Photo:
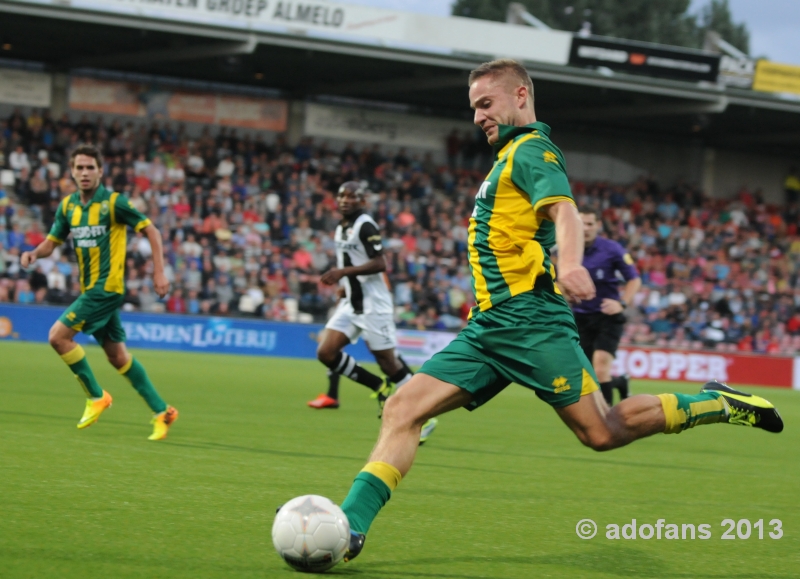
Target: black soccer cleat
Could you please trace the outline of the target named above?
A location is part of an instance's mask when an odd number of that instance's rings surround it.
[[[351,533],[349,547],[343,559],[347,563],[359,555],[363,548],[366,538],[365,534],[356,532],[351,530]]]
[[[716,391],[721,394],[728,407],[729,413],[727,423],[764,429],[769,432],[780,433],[784,427],[783,422],[777,410],[772,403],[761,397],[735,390],[724,384],[711,380],[702,387],[701,392]]]

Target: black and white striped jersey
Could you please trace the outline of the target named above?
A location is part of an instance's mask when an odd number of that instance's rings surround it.
[[[367,213],[362,213],[343,219],[337,227],[335,233],[337,268],[362,265],[376,256],[383,254],[382,240],[376,223]],[[393,314],[392,297],[383,273],[365,275],[345,276],[339,282],[346,292],[346,298],[350,302],[356,314]]]

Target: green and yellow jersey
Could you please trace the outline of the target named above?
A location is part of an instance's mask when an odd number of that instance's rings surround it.
[[[137,210],[126,196],[107,190],[101,185],[95,192],[91,200],[84,205],[81,200],[79,191],[64,198],[60,204],[47,239],[59,244],[63,243],[71,232],[80,272],[80,285],[82,294],[96,287],[108,293],[125,294],[124,275],[126,248],[126,234],[128,225],[133,227],[137,232],[151,224],[150,220]]]
[[[543,123],[538,122],[522,127],[500,125],[494,165],[476,195],[475,207],[469,222],[468,253],[474,291],[478,310],[484,311],[513,296],[533,289],[538,277],[545,274],[555,277],[555,271],[551,264],[549,250],[555,243],[555,225],[544,210],[548,205],[565,200],[574,203],[566,173],[566,164],[562,153],[549,139],[550,128]]]

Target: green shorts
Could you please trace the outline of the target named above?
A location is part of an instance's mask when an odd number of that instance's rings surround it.
[[[596,374],[580,346],[579,335],[573,314],[563,297],[547,289],[535,289],[510,298],[487,310],[474,315],[467,325],[451,343],[425,363],[419,371],[468,391],[473,395],[473,401],[465,407],[473,410],[490,400],[513,381],[533,390],[537,396],[555,408],[563,407],[577,402],[581,397],[598,389]]]
[[[124,342],[127,338],[118,313],[125,297],[119,294],[106,292],[101,289],[91,289],[77,298],[58,319],[64,324],[74,330],[93,335],[99,344],[103,345],[106,340],[117,343]]]

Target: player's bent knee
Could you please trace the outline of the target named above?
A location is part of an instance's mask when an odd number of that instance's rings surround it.
[[[386,402],[383,412],[382,418],[383,422],[391,427],[398,428],[410,428],[417,424],[421,425],[424,422],[423,417],[419,412],[416,404],[412,397],[404,394],[404,390],[402,389],[395,394],[389,397]]]
[[[59,350],[60,347],[63,347],[63,343],[66,341],[64,337],[59,330],[59,326],[55,325],[51,327],[49,332],[48,339],[49,343],[54,349]]]
[[[121,353],[111,354],[106,356],[110,364],[116,368],[119,369],[123,368],[128,362],[129,358],[127,354]]]
[[[320,362],[326,366],[330,366],[335,361],[336,357],[337,351],[328,348],[320,347],[317,350],[317,358]]]

